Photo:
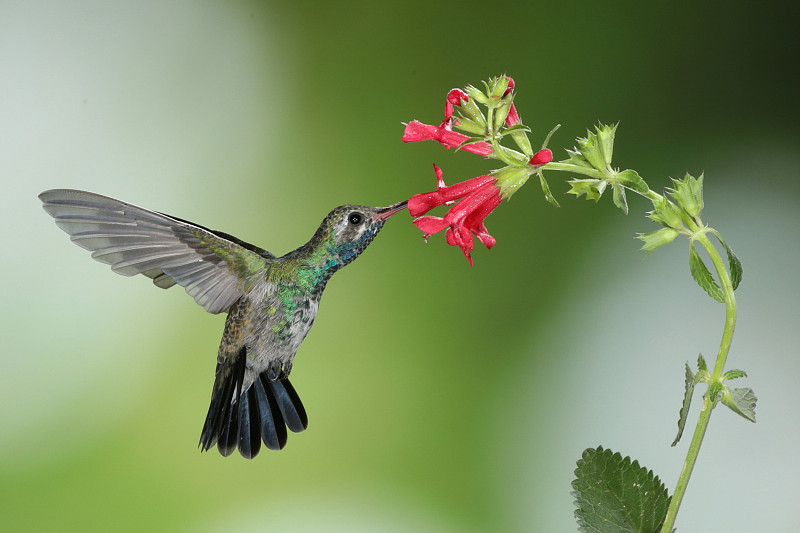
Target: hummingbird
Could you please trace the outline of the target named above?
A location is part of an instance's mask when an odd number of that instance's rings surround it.
[[[287,442],[287,428],[296,433],[307,429],[308,419],[300,398],[288,379],[296,352],[313,325],[325,286],[334,273],[357,258],[375,238],[389,217],[405,208],[406,201],[383,207],[344,205],[334,208],[325,218],[307,243],[280,257],[228,234],[182,219],[90,192],[68,189],[54,189],[39,194],[44,209],[78,246],[90,251],[93,259],[110,265],[114,272],[127,276],[141,274],[150,278],[157,287],[164,289],[180,284],[209,314],[228,313],[219,348],[210,405],[201,434],[199,446],[203,452],[215,446],[223,456],[229,456],[237,447],[243,457],[250,459],[259,453],[262,441],[267,449],[281,450]]]

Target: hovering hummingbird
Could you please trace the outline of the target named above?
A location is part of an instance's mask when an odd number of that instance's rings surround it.
[[[209,313],[227,312],[227,317],[218,355],[211,402],[199,442],[201,452],[216,446],[223,456],[229,456],[237,446],[242,456],[252,459],[259,452],[262,441],[268,449],[283,449],[287,439],[287,427],[294,432],[306,430],[308,421],[302,402],[288,379],[296,352],[314,322],[323,290],[333,273],[357,258],[377,235],[389,217],[406,207],[406,201],[386,207],[343,205],[332,210],[324,219],[310,241],[281,257],[227,234],[172,216],[138,207],[115,199],[80,190],[59,189],[46,191],[39,195],[44,209],[78,246],[90,250],[94,259],[110,265],[113,271],[126,276],[142,274],[152,279],[155,286],[166,289],[178,283]]]

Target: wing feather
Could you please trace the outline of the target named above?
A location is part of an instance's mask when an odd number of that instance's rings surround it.
[[[161,288],[168,288],[176,284],[180,285],[202,306],[211,313],[226,311],[244,292],[256,274],[262,271],[274,256],[268,252],[225,233],[212,230],[185,220],[149,210],[108,197],[80,190],[58,189],[43,192],[39,197],[46,212],[54,218],[57,226],[69,234],[73,243],[92,252],[93,259],[110,265],[113,271],[126,276],[141,274],[153,279],[154,284]]]

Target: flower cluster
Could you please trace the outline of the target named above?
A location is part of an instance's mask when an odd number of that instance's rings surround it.
[[[437,186],[435,191],[413,195],[408,202],[409,213],[416,218],[413,223],[424,233],[426,239],[444,229],[447,244],[460,247],[471,266],[475,237],[489,249],[497,242],[485,228],[485,219],[502,201],[515,193],[533,173],[538,174],[547,199],[557,205],[551,194],[540,169],[553,160],[552,152],[545,147],[534,153],[526,133],[531,131],[523,125],[514,103],[514,79],[502,75],[485,84],[485,92],[470,86],[449,91],[445,99],[444,120],[438,125],[425,124],[415,120],[406,125],[402,141],[407,142],[433,140],[446,147],[476,154],[503,162],[505,166],[489,173],[448,186],[444,183],[441,169],[434,164]],[[439,205],[451,206],[444,217],[422,216]],[[517,145],[519,151],[503,146],[500,140],[509,135]],[[486,115],[481,111],[479,104],[486,108]],[[466,133],[456,132],[455,128]]]

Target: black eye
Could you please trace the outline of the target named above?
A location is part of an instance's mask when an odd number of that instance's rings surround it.
[[[353,212],[349,214],[348,219],[351,224],[356,225],[360,224],[362,222],[363,218],[362,214],[357,212]]]

